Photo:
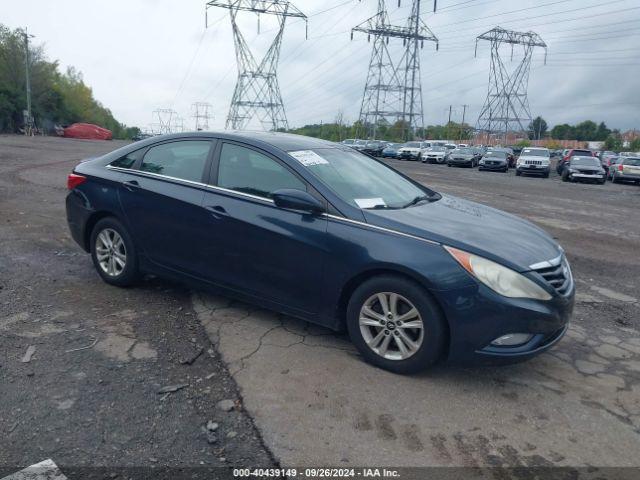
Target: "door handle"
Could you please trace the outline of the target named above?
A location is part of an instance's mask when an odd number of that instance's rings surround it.
[[[228,214],[224,208],[224,207],[217,205],[214,206],[210,205],[205,207],[211,214],[215,219],[220,219],[220,218],[228,216]]]
[[[136,188],[140,186],[139,185],[138,181],[134,180],[130,180],[132,181],[127,181],[123,183],[124,188],[132,192],[135,191]]]

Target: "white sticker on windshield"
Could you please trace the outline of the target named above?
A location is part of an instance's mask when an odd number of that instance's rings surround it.
[[[313,151],[309,150],[305,150],[301,151],[289,152],[290,155],[295,158],[303,165],[308,167],[317,165],[328,164],[329,162],[325,159]]]
[[[354,199],[354,200],[358,206],[363,209],[376,207],[377,206],[386,206],[385,201],[381,198],[365,198],[361,199]]]

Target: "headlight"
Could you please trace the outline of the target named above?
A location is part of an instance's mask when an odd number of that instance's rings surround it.
[[[483,159],[482,158],[479,162],[479,164],[485,165],[483,164],[485,164],[485,160]]]
[[[445,248],[461,266],[481,282],[497,293],[506,297],[513,298],[528,298],[542,300],[549,300],[553,297],[541,287],[523,275],[499,264],[485,258],[451,247],[445,246]]]

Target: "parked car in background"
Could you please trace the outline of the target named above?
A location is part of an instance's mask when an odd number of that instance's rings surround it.
[[[363,151],[365,149],[368,142],[367,140],[363,140],[359,139],[354,141],[353,145],[351,145],[351,147],[359,151]]]
[[[605,172],[600,163],[599,159],[591,155],[589,156],[572,156],[562,171],[562,182],[572,181],[574,182],[581,181],[594,181],[603,185],[606,181]]]
[[[421,142],[417,141],[411,141],[404,144],[398,151],[398,158],[406,160],[421,160]]]
[[[565,167],[573,156],[589,156],[593,157],[594,155],[593,151],[586,149],[568,149],[565,154],[563,151],[563,156],[558,162],[556,166],[556,172],[561,176]]]
[[[376,140],[366,141],[365,147],[360,150],[364,153],[377,157],[381,156],[382,152],[386,145],[386,143],[381,141]]]
[[[550,173],[550,153],[548,149],[544,148],[528,148],[523,148],[516,162],[516,175],[519,176],[523,174],[532,174],[541,175],[546,178],[548,178]]]
[[[506,153],[507,155],[508,164],[509,168],[511,168],[515,167],[516,162],[516,158],[514,154],[512,149],[509,147],[494,147],[490,149],[493,151],[502,151]]]
[[[398,150],[405,144],[397,143],[387,143],[385,147],[382,151],[381,157],[385,158],[397,158],[398,156]]]
[[[457,148],[449,152],[446,158],[446,162],[448,167],[455,166],[465,166],[473,168],[478,164],[479,160],[477,155],[472,148],[466,147],[461,148]]]
[[[509,146],[511,147],[506,147],[511,149],[512,153],[516,159],[520,154],[523,149],[523,147],[517,146]]]
[[[457,148],[457,145],[452,143],[446,143],[444,146],[449,150],[453,150]]]
[[[346,139],[341,142],[339,142],[343,145],[349,146],[353,146],[356,141],[356,139]]]
[[[609,177],[612,182],[616,183],[626,181],[633,181],[636,183],[640,183],[640,156],[620,156],[615,159],[615,162],[612,162],[609,168]]]
[[[501,151],[488,150],[482,157],[479,161],[479,171],[489,170],[490,171],[495,171],[508,172],[508,156],[507,152]]]
[[[422,161],[428,163],[434,163],[441,164],[445,163],[448,150],[443,146],[432,146],[422,150]]]
[[[188,283],[336,330],[346,330],[365,361],[399,374],[423,370],[439,361],[475,364],[526,360],[551,348],[566,333],[574,305],[575,284],[563,249],[548,233],[522,218],[464,199],[438,193],[371,157],[335,143],[297,135],[268,132],[199,132],[167,135],[133,144],[76,166],[67,181],[66,216],[73,239],[90,255],[97,273],[108,284],[120,287],[133,286],[141,274],[148,273]]]

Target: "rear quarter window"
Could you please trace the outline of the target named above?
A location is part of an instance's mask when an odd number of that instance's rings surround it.
[[[120,168],[133,168],[136,161],[140,159],[143,153],[144,149],[141,149],[130,153],[115,160],[108,165]]]

